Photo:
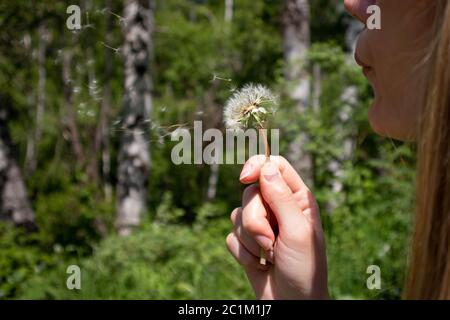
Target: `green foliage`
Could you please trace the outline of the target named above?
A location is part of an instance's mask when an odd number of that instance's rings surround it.
[[[104,8],[95,0],[90,16],[91,26],[74,35],[64,28],[66,2],[30,1],[0,2],[0,106],[9,112],[8,124],[19,164],[25,163],[28,138],[34,131],[37,72],[35,52],[38,41],[37,25],[45,20],[51,36],[47,51],[46,111],[43,121],[43,134],[38,146],[38,169],[25,177],[39,228],[35,233],[27,234],[6,224],[0,224],[0,298],[97,299],[123,298],[128,299],[227,299],[254,298],[243,271],[226,251],[225,238],[231,227],[228,216],[232,209],[240,205],[243,187],[238,182],[240,165],[220,165],[216,199],[208,202],[206,197],[210,168],[206,165],[174,165],[170,160],[173,144],[168,137],[179,125],[189,129],[194,120],[202,120],[205,126],[223,129],[220,119],[223,105],[233,90],[248,82],[262,83],[282,94],[290,84],[283,80],[283,59],[279,1],[236,1],[232,23],[223,22],[223,1],[162,0],[157,2],[154,54],[151,65],[154,86],[149,141],[152,161],[148,190],[148,213],[141,228],[127,238],[116,237],[113,229],[115,198],[105,196],[100,183],[86,174],[88,163],[76,164],[68,137],[66,105],[61,77],[61,53],[67,49],[73,56],[73,101],[82,144],[89,160],[100,158],[99,154],[92,155],[94,135],[99,114],[101,90],[107,79],[104,74],[106,45],[118,49],[123,41],[120,17],[115,15],[109,41],[105,39],[106,25]],[[413,210],[415,152],[412,146],[377,137],[371,131],[366,114],[373,96],[367,82],[343,50],[345,15],[338,7],[341,1],[311,0],[312,45],[306,63],[314,91],[318,90],[314,70],[320,69],[320,97],[317,110],[310,105],[307,111],[297,116],[294,104],[284,96],[273,128],[280,128],[281,154],[285,154],[288,144],[303,131],[311,138],[304,146],[314,157],[314,193],[319,203],[326,235],[330,291],[334,298],[400,298],[407,254],[410,217]],[[113,51],[109,129],[112,173],[106,179],[114,184],[116,180],[118,143],[121,130],[116,126],[123,95],[123,58],[119,50]],[[82,290],[73,292],[66,288],[66,267],[72,264],[80,265],[82,273]],[[373,264],[381,267],[382,291],[366,289],[367,267]],[[121,15],[123,1],[113,1],[112,12]],[[354,101],[346,101],[345,94],[349,88],[355,91]],[[94,95],[88,88],[93,76],[97,81]],[[349,140],[354,144],[349,155],[343,147]],[[330,167],[330,163],[339,163],[339,176]],[[24,45],[25,35],[31,38],[31,50]],[[332,190],[332,182],[341,184],[341,191]],[[85,56],[89,50],[92,61]]]
[[[387,144],[382,147],[390,157],[383,162],[375,161],[367,161],[364,165],[347,163],[343,179],[344,186],[341,196],[345,199],[333,197],[344,202],[333,212],[323,215],[327,211],[321,210],[327,239],[330,289],[333,296],[338,297],[396,299],[400,298],[406,267],[406,258],[408,254],[408,237],[410,221],[413,210],[413,191],[414,172],[407,163],[414,157],[409,146],[400,146],[392,152]],[[366,279],[370,276],[366,272],[368,265],[377,265],[381,268],[382,286],[381,290],[368,290],[365,285]],[[323,190],[319,195],[319,201],[323,204],[333,198],[331,192]]]
[[[36,237],[27,235],[23,230],[14,228],[10,224],[0,223],[0,299],[11,298],[17,297],[24,292],[22,287],[28,280],[31,277],[42,272],[45,268],[56,267],[58,258],[62,258],[58,251],[51,254],[40,250]]]
[[[93,186],[82,186],[75,184],[66,185],[67,189],[57,192],[49,193],[44,196],[38,196],[36,200],[36,218],[40,231],[42,245],[49,245],[56,244],[64,246],[76,246],[80,254],[91,250],[91,244],[100,238],[102,231],[108,231],[111,227],[113,219],[114,209],[110,204],[95,198],[95,190]]]
[[[27,284],[27,291],[21,298],[74,299],[233,299],[252,298],[252,293],[243,271],[233,260],[224,245],[224,239],[229,227],[229,222],[225,220],[215,220],[204,228],[191,228],[186,226],[151,224],[127,238],[112,236],[99,243],[92,257],[70,262],[81,266],[82,286],[81,290],[70,291],[65,286],[66,276],[65,271],[66,265],[62,264],[49,275],[36,277]]]

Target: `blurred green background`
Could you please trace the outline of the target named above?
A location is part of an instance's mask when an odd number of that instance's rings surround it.
[[[201,120],[209,126],[223,129],[220,118],[222,106],[233,90],[249,82],[263,83],[281,96],[282,102],[274,127],[280,128],[280,154],[289,158],[291,145],[300,134],[308,138],[300,145],[311,161],[308,172],[311,188],[319,203],[326,236],[330,293],[335,299],[399,299],[402,290],[407,254],[409,225],[413,204],[415,153],[414,146],[375,136],[367,122],[367,112],[372,96],[371,89],[351,57],[355,25],[343,9],[342,0],[309,0],[310,14],[302,23],[309,28],[310,39],[306,39],[300,75],[309,83],[308,100],[301,111],[289,91],[293,81],[286,76],[287,61],[284,41],[286,5],[294,1],[209,0],[157,0],[154,9],[152,52],[148,60],[153,86],[151,93],[153,104],[148,123],[148,144],[151,156],[146,193],[146,210],[138,227],[129,236],[119,236],[115,228],[117,174],[124,100],[123,1],[38,1],[20,0],[0,2],[0,99],[1,131],[21,172],[33,214],[32,226],[18,226],[6,211],[0,215],[0,299],[253,299],[254,295],[244,273],[225,248],[225,238],[231,227],[229,215],[233,208],[240,206],[242,187],[238,181],[241,165],[221,165],[214,170],[208,165],[173,165],[169,157],[174,143],[169,136],[171,126]],[[92,141],[97,132],[103,102],[108,97],[109,104],[105,141],[99,150]],[[67,6],[78,4],[82,11],[82,30],[73,33],[66,28]],[[381,266],[382,290],[369,290],[366,286],[368,265]],[[73,264],[80,266],[82,290],[68,290],[66,268]],[[64,53],[71,53],[70,102],[63,77]],[[81,158],[75,154],[72,138],[73,126],[78,129]],[[6,182],[0,167],[0,192]],[[34,159],[30,154],[31,144],[35,148]],[[68,115],[68,102],[74,111]],[[106,71],[108,58],[111,71]],[[41,112],[37,107],[41,98]]]

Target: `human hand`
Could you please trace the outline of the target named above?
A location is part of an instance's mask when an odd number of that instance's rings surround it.
[[[236,208],[230,216],[234,227],[233,232],[229,234],[226,241],[229,250],[236,259],[244,268],[258,299],[328,299],[327,276],[327,267],[323,232],[320,219],[318,206],[312,194],[305,184],[286,159],[279,157],[271,157],[270,162],[265,162],[265,157],[260,155],[250,158],[245,164],[240,177],[242,183],[251,185],[246,188],[243,195],[242,207]],[[270,263],[265,266],[259,263],[260,246],[266,251],[267,259]],[[251,184],[259,181],[259,185]]]

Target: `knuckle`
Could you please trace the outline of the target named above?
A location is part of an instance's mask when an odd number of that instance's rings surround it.
[[[292,200],[293,196],[292,192],[289,189],[282,185],[277,185],[279,186],[274,186],[269,189],[271,190],[266,190],[266,194],[265,198],[268,203],[272,204],[276,202],[288,202]]]
[[[250,157],[247,161],[247,162],[251,162],[256,161],[258,160],[260,155],[254,155]]]
[[[239,249],[236,245],[236,243],[235,236],[231,233],[227,236],[226,241],[227,248],[230,253],[239,264],[241,263],[239,257]]]
[[[284,156],[280,155],[276,156],[276,159],[280,161],[281,162],[289,163],[288,162],[288,161]]]
[[[288,160],[283,156],[279,155],[280,156],[276,156],[276,163],[280,166],[282,163],[284,166],[285,167],[290,166],[290,164]]]
[[[233,233],[229,233],[226,238],[226,243],[228,248],[231,249],[231,245],[234,240],[234,235]]]
[[[263,161],[261,157],[261,155],[255,155],[251,156],[246,162],[245,165],[249,163],[251,163],[256,166],[259,166],[262,161]]]
[[[347,11],[352,12],[354,11],[355,7],[355,1],[353,0],[344,0],[344,6]]]
[[[241,210],[241,207],[237,207],[239,208],[236,208],[232,211],[230,215],[230,219],[233,224],[234,225],[236,221],[237,215],[238,215],[240,210]]]
[[[306,191],[306,200],[308,204],[308,206],[317,210],[318,210],[318,205],[316,200],[312,192],[308,189]]]

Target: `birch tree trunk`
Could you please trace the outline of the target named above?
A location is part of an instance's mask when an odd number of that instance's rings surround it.
[[[231,22],[233,17],[233,12],[234,0],[225,0],[225,5],[224,18],[225,22]]]
[[[215,80],[212,85],[207,91],[204,96],[202,105],[205,112],[203,112],[204,116],[207,121],[203,123],[208,127],[203,128],[205,131],[211,128],[216,128],[220,127],[223,122],[222,113],[220,110],[221,107],[217,104],[215,100],[217,95],[217,91],[219,87],[219,82]],[[220,173],[220,167],[219,163],[215,163],[210,164],[209,169],[208,186],[206,194],[206,201],[213,201],[216,197]]]
[[[38,150],[38,146],[41,139],[43,128],[43,118],[45,113],[46,93],[46,84],[47,72],[45,64],[46,60],[46,49],[48,34],[47,28],[44,23],[41,23],[38,30],[39,36],[38,61],[38,74],[37,97],[35,120],[35,127],[33,133],[28,140],[25,164],[25,169],[28,175],[33,173],[36,169],[37,165]]]
[[[110,154],[109,131],[108,121],[110,112],[111,96],[112,59],[114,54],[110,48],[105,47],[105,79],[103,87],[103,96],[100,114],[100,121],[99,128],[96,135],[96,146],[97,150],[101,149],[101,157],[102,179],[104,193],[108,201],[112,196],[112,189],[110,181],[110,171],[111,163]],[[107,16],[106,44],[111,44],[112,40],[113,18],[112,14],[108,13]],[[106,0],[106,7],[110,13],[112,10],[112,0]]]
[[[72,72],[71,72],[73,56],[69,49],[65,49],[63,52],[62,63],[62,68],[64,88],[64,95],[65,105],[66,109],[64,122],[68,130],[68,137],[71,143],[72,151],[75,157],[78,166],[82,166],[84,161],[84,155],[79,132],[77,124],[77,113],[76,108],[73,101],[73,86],[74,82],[72,78]]]
[[[5,106],[1,105],[2,101],[0,101],[0,220],[4,220],[12,222],[17,225],[23,226],[30,228],[34,228],[34,213],[29,202],[26,189],[20,169],[16,161],[13,156],[7,125],[7,114]]]
[[[218,181],[219,182],[220,168],[218,163],[213,163],[210,165],[210,169],[208,181],[208,186],[206,196],[207,201],[212,201],[216,198]],[[222,123],[221,112],[218,112],[218,106],[214,102],[214,95],[217,89],[217,85],[218,84],[214,83],[210,91],[206,93],[205,98],[205,107],[211,110],[215,117],[216,118],[212,121],[213,127],[218,127]],[[224,20],[227,24],[231,25],[233,18],[233,12],[234,0],[225,0]],[[226,32],[230,30],[227,28]],[[209,117],[209,111],[208,114]]]
[[[211,201],[215,199],[217,191],[217,188],[219,176],[219,165],[218,163],[214,163],[210,165],[210,173],[208,181],[207,198],[208,201]]]
[[[306,67],[306,57],[310,44],[310,8],[308,0],[284,0],[282,21],[283,25],[283,44],[284,58],[286,67],[285,72],[285,78],[287,81],[287,93],[289,97],[295,104],[298,117],[307,109],[310,97],[310,82]],[[310,140],[306,133],[300,132],[296,138],[289,145],[287,157],[290,162],[296,171],[300,173],[306,184],[311,187],[313,183],[313,160],[311,154],[304,150],[304,145]]]
[[[89,95],[89,109],[95,109],[99,108],[100,115],[102,111],[103,104],[99,107],[97,100],[102,100],[100,96],[101,88],[99,90],[96,72],[96,65],[97,63],[96,58],[92,50],[93,43],[91,39],[91,33],[86,33],[85,40],[88,45],[84,53],[86,57],[85,62],[86,63],[85,68],[87,71]],[[101,147],[99,139],[99,131],[101,131],[101,116],[94,131],[94,138],[92,142],[92,152],[88,157],[87,175],[94,184],[99,184],[100,173],[99,175],[100,161],[98,155],[100,152]],[[82,2],[85,12],[86,10],[86,25],[90,25],[89,14],[92,9],[92,0],[85,0]],[[106,16],[110,16],[109,11]]]
[[[152,85],[149,67],[149,62],[152,52],[152,33],[154,22],[154,0],[126,0],[124,12],[125,24],[123,28],[125,40],[123,49],[125,69],[125,86],[123,112],[121,123],[122,135],[119,156],[117,195],[117,215],[116,226],[120,235],[128,235],[140,222],[142,213],[146,211],[146,187],[150,166],[150,152],[147,127],[152,105],[151,94]]]

